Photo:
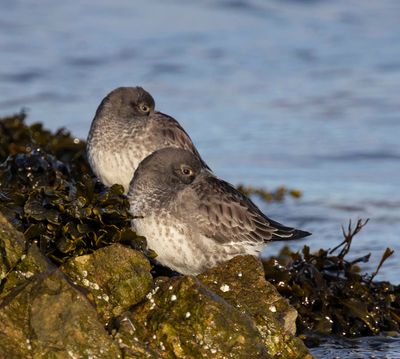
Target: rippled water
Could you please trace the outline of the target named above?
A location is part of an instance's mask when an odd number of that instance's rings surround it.
[[[386,262],[377,279],[400,283],[400,193],[398,187],[400,180],[400,2],[396,0],[363,1],[353,0],[322,1],[279,0],[127,1],[34,1],[0,0],[0,114],[8,114],[27,107],[30,121],[43,121],[50,129],[65,126],[78,136],[85,137],[96,108],[103,96],[116,86],[142,85],[154,95],[158,109],[176,117],[188,131],[204,158],[218,175],[234,183],[243,183],[272,188],[282,184],[302,189],[304,193],[302,200],[260,206],[274,219],[312,231],[314,235],[295,247],[308,243],[314,248],[335,246],[341,238],[340,225],[347,225],[348,219],[371,218],[370,222],[354,243],[354,256],[372,251],[372,261],[363,268],[370,272],[374,270],[384,249],[389,245],[398,252]],[[394,340],[385,345],[398,353],[400,345]],[[265,254],[274,253],[280,248],[280,244],[267,247]],[[346,354],[348,358],[369,357],[364,354]],[[377,352],[375,358],[393,358],[397,355],[380,356]]]
[[[374,337],[351,339],[333,338],[331,337],[324,342],[319,347],[310,349],[315,358],[328,359],[343,359],[347,358],[360,359],[396,359],[400,358],[400,337],[393,337],[377,336]]]

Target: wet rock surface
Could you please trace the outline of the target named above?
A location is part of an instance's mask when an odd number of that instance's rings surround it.
[[[151,268],[150,264],[146,257],[141,253],[120,244],[114,244],[98,250],[91,254],[76,257],[67,261],[60,269],[77,284],[83,288],[88,298],[95,303],[97,311],[106,323],[112,318],[121,314],[132,306],[142,301],[153,286],[153,279],[150,272]]]
[[[229,261],[198,276],[198,278],[212,290],[243,313],[250,316],[254,321],[262,338],[269,352],[273,357],[280,358],[299,358],[308,356],[308,351],[301,340],[295,337],[297,312],[277,291],[274,286],[266,281],[263,267],[260,260],[252,256],[238,256]]]
[[[19,262],[2,280],[0,298],[0,352],[4,358],[55,358],[72,357],[117,358],[121,356],[118,346],[109,336],[105,329],[98,319],[97,313],[84,294],[75,288],[61,271],[41,254],[34,243],[25,253],[21,255]],[[11,238],[19,238],[18,232],[8,227],[7,233],[2,231],[1,246],[5,243],[4,239],[9,234]],[[0,222],[4,223],[4,217],[0,215]],[[8,259],[2,255],[2,262]]]
[[[8,221],[1,214],[0,219],[0,280],[2,280],[9,275],[9,274],[15,267],[21,259],[25,251],[25,240],[22,233],[15,231]]]
[[[159,280],[156,287],[150,294],[146,302],[124,316],[120,321],[130,324],[120,327],[118,334],[129,351],[131,341],[147,342],[149,347],[164,358],[199,358],[203,357],[218,358],[269,358],[261,336],[251,318],[245,315],[211,291],[195,277],[186,276],[163,280]]]

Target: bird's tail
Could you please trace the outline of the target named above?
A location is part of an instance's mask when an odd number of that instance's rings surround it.
[[[288,227],[285,226],[277,222],[269,220],[273,223],[270,224],[277,229],[276,230],[272,235],[271,240],[273,241],[294,240],[303,238],[311,235],[312,233],[294,228]]]

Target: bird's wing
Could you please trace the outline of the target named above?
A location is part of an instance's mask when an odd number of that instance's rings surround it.
[[[252,201],[241,193],[228,183],[213,176],[207,176],[198,181],[194,181],[191,186],[187,188],[184,200],[186,203],[193,203],[193,197],[195,204],[191,209],[189,204],[187,206],[187,214],[191,219],[194,226],[198,226],[199,231],[209,237],[214,239],[219,242],[228,243],[246,242],[255,245],[270,241],[298,239],[310,235],[310,233],[292,228],[286,227],[270,219],[263,214]]]
[[[178,122],[172,117],[167,115],[160,112],[156,112],[152,115],[155,122],[160,125],[156,127],[164,140],[164,145],[167,147],[176,147],[184,149],[192,152],[195,156],[199,158],[205,168],[209,169],[208,165],[204,162],[188,134]]]

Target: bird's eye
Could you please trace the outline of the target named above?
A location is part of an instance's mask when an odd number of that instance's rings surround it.
[[[142,104],[139,104],[139,110],[143,113],[149,113],[150,111],[150,107],[144,103],[140,103]]]
[[[183,165],[181,167],[181,171],[184,176],[193,176],[194,172],[193,171],[190,167]]]

